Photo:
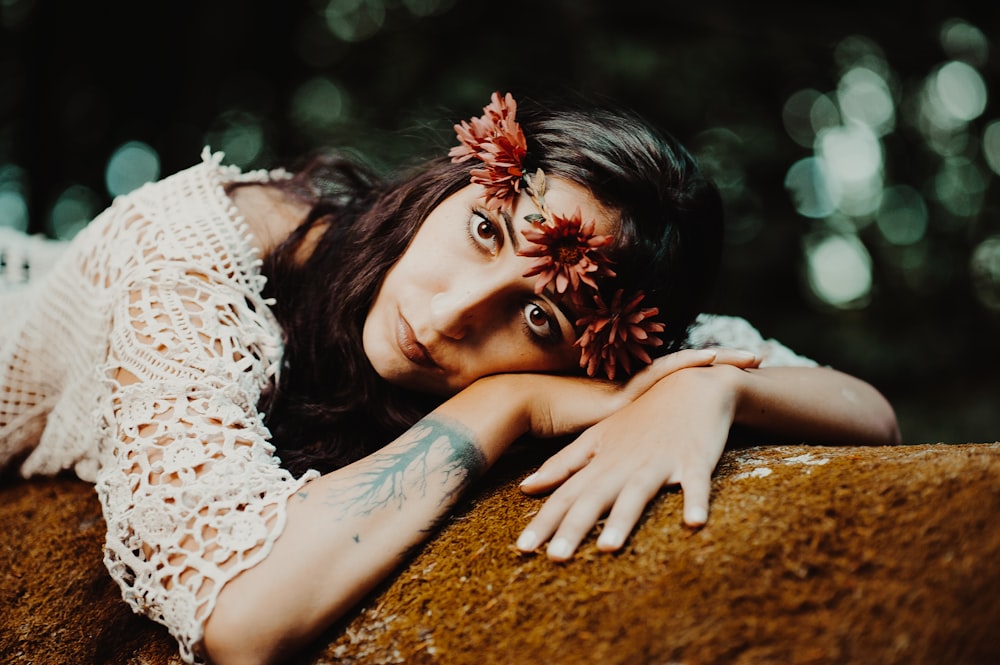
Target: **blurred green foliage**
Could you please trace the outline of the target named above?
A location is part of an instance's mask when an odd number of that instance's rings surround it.
[[[351,147],[384,169],[451,144],[451,123],[479,112],[493,89],[522,95],[577,94],[630,106],[692,147],[720,183],[728,208],[726,266],[713,310],[748,317],[761,331],[822,362],[858,375],[882,389],[897,406],[906,443],[992,441],[1000,437],[1000,239],[996,167],[989,163],[988,127],[1000,118],[997,43],[1000,14],[995,3],[930,1],[899,3],[836,2],[817,4],[569,0],[488,2],[468,0],[213,0],[160,3],[0,0],[0,224],[20,216],[32,231],[67,235],[138,178],[167,174],[193,164],[206,143],[243,167],[273,166],[320,143]],[[872,55],[895,105],[894,129],[879,137],[881,179],[928,210],[920,226],[901,212],[876,224],[874,214],[805,217],[785,183],[791,166],[815,153],[787,127],[787,105],[794,94],[811,90],[834,99],[849,57],[859,62]],[[936,148],[914,120],[922,91],[936,68],[953,61],[969,62],[983,85],[985,107],[960,128],[966,142]],[[833,288],[858,282],[860,298],[834,303],[808,280],[820,257],[816,238],[848,238],[837,246],[864,274],[833,274]],[[942,36],[943,27],[955,20],[983,37],[958,55]],[[940,197],[942,178],[952,178],[968,209],[956,212]]]

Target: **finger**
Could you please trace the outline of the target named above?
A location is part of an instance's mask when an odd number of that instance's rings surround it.
[[[621,493],[615,501],[597,541],[597,546],[599,550],[607,552],[616,551],[622,547],[625,541],[634,528],[646,507],[663,485],[657,482],[645,482],[639,479],[632,479],[625,486]]]
[[[586,433],[556,453],[543,463],[536,472],[530,475],[521,482],[520,487],[523,492],[530,494],[545,492],[563,483],[574,474],[587,465],[592,458],[595,445]]]
[[[683,519],[685,524],[690,527],[701,527],[707,522],[711,487],[711,472],[695,472],[690,474],[682,480],[681,485],[683,492]]]
[[[758,367],[762,361],[762,357],[750,351],[739,349],[715,348],[716,356],[713,364],[726,364],[746,369]]]
[[[517,539],[516,547],[523,552],[530,552],[535,550],[550,539],[577,497],[572,482],[565,484],[545,501],[541,508]]]
[[[613,479],[605,477],[603,486],[598,487],[582,473],[571,478],[554,492],[543,504],[541,508],[518,538],[516,545],[519,550],[526,552],[533,551],[552,538],[578,503],[599,505],[598,516],[610,506],[616,491]],[[597,521],[595,516],[587,527],[588,530]],[[585,520],[578,511],[576,519]],[[574,544],[571,549],[576,549]]]
[[[638,395],[645,392],[662,378],[674,372],[691,367],[706,366],[712,364],[717,356],[718,350],[713,348],[707,349],[684,349],[658,358],[638,372],[628,381],[625,388],[627,392],[633,395]]]
[[[571,508],[565,515],[546,549],[546,554],[551,561],[564,561],[570,559],[583,540],[595,526],[610,504],[610,499],[605,499],[592,495],[588,495],[575,502]]]

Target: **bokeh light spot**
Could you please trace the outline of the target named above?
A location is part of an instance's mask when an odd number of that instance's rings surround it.
[[[993,121],[987,125],[983,132],[982,147],[985,160],[993,172],[1000,175],[1000,121]]]
[[[950,19],[942,24],[940,32],[940,41],[943,49],[950,58],[964,61],[979,68],[988,62],[989,44],[984,33],[977,27],[961,19]]]
[[[839,126],[842,120],[840,111],[836,104],[830,96],[824,94],[815,99],[811,108],[809,116],[814,136],[827,129]]]
[[[105,170],[105,184],[108,192],[113,197],[129,193],[143,184],[157,180],[160,174],[160,158],[156,151],[147,144],[137,141],[130,141],[118,147],[111,156]]]
[[[16,191],[4,190],[0,190],[0,226],[11,228],[21,231],[26,231],[28,227],[28,211],[27,204],[22,194]]]
[[[822,161],[814,157],[810,157],[799,160],[791,166],[785,176],[784,185],[789,193],[797,212],[801,215],[810,218],[824,218],[832,214],[836,209],[829,193],[828,181],[825,167]]]
[[[882,166],[882,156],[880,144],[872,132],[865,126],[854,125],[824,131],[818,138],[818,152],[825,159],[833,176],[842,181],[864,182],[870,180],[878,174]]]
[[[374,36],[383,26],[386,16],[386,8],[384,0],[331,0],[327,3],[324,13],[327,26],[332,33],[341,40],[348,42],[359,42]]]
[[[925,236],[928,224],[928,209],[922,197],[914,188],[904,185],[900,185],[884,190],[877,217],[877,226],[887,241],[895,245],[910,245],[919,241]]]
[[[850,70],[842,76],[838,85],[838,100],[840,109],[845,119],[861,123],[869,127],[880,137],[894,130],[895,118],[895,105],[887,83],[880,75],[866,68],[857,67]]]
[[[718,127],[703,131],[694,139],[694,149],[700,164],[716,185],[722,191],[723,195],[738,196],[745,187],[745,174],[742,161],[743,139],[730,129]]]
[[[990,309],[1000,310],[1000,235],[993,235],[982,242],[975,248],[971,256],[969,265],[974,290],[979,300]]]
[[[808,238],[806,243],[807,279],[811,291],[820,301],[838,308],[847,309],[855,309],[863,307],[867,304],[872,285],[872,264],[870,255],[864,246],[856,236],[838,234]]]
[[[881,143],[869,127],[856,123],[847,126],[824,130],[817,138],[817,154],[826,164],[829,191],[835,206],[847,215],[858,217],[869,215],[876,210],[880,200],[883,185],[882,178],[883,159]]]
[[[24,186],[25,174],[21,168],[13,164],[0,165],[0,226],[16,229],[20,231],[26,231],[29,225],[29,215]]]
[[[812,115],[814,106],[818,100],[827,98],[820,91],[808,88],[794,93],[786,100],[781,110],[781,119],[790,138],[804,148],[810,148],[816,139],[816,129],[813,123]],[[839,116],[831,125],[840,124]],[[837,111],[834,106],[833,113],[837,116]]]
[[[964,62],[952,61],[940,67],[934,78],[934,89],[940,107],[958,121],[967,122],[979,117],[985,109],[987,98],[986,86],[980,74],[972,67]]]
[[[852,35],[843,39],[835,46],[833,56],[840,71],[845,72],[855,68],[866,68],[884,77],[888,75],[889,67],[883,50],[877,43],[867,37],[859,35]]]
[[[264,130],[259,119],[251,113],[236,111],[230,111],[222,114],[217,122],[218,128],[206,134],[205,143],[213,149],[224,152],[229,162],[245,167],[251,166],[263,153],[265,146],[265,137]]]
[[[957,216],[966,218],[974,216],[981,210],[987,181],[979,166],[965,158],[949,158],[944,161],[934,180],[934,191],[938,200],[948,211]]]
[[[50,236],[59,239],[70,240],[93,219],[99,210],[100,205],[99,198],[91,189],[80,185],[74,185],[66,189],[57,199],[50,212],[48,223]]]
[[[315,77],[303,83],[295,92],[291,101],[291,119],[293,124],[307,135],[314,137],[326,136],[341,119],[345,111],[345,95],[336,83],[324,77]]]

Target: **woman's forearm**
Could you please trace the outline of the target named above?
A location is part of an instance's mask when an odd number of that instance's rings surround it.
[[[408,550],[425,539],[454,503],[464,488],[489,467],[528,426],[515,379],[481,380],[444,404],[391,444],[364,459],[308,483],[288,504],[287,526],[264,561],[234,578],[220,593],[216,607],[206,626],[205,643],[214,664],[276,662],[301,647],[348,610],[401,563]]]
[[[812,443],[871,444],[896,444],[900,442],[900,435],[894,411],[886,399],[871,385],[857,378],[829,368],[819,367],[773,367],[745,370],[714,366],[708,370],[727,372],[734,381],[736,396],[734,423],[779,436]]]

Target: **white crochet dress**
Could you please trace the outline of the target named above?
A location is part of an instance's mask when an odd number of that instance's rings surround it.
[[[33,279],[55,251],[37,241],[6,244],[7,286],[0,295],[0,467],[26,452],[22,475],[51,474],[70,468],[96,486],[107,524],[105,563],[132,608],[166,625],[178,641],[184,660],[197,663],[205,622],[224,583],[266,557],[285,524],[287,499],[314,473],[297,480],[279,466],[256,406],[262,390],[277,372],[282,351],[282,333],[261,293],[260,262],[222,185],[233,180],[268,180],[269,173],[240,174],[235,168],[220,166],[222,154],[204,154],[203,163],[122,197],[84,229],[40,280]],[[26,263],[31,281],[20,284]]]
[[[45,241],[0,228],[0,469],[18,459],[23,476],[73,469],[80,478],[95,482],[107,525],[105,563],[132,609],[168,626],[186,662],[199,662],[203,627],[225,582],[266,557],[286,523],[286,499],[317,473],[297,479],[281,469],[256,406],[263,389],[276,377],[282,352],[282,333],[261,293],[265,280],[246,228],[224,190],[225,183],[285,177],[282,172],[243,174],[206,151],[200,164],[120,198],[69,243]],[[768,364],[815,364],[771,340],[765,340],[747,322],[733,317],[701,316],[691,333],[690,345],[747,348],[764,356]]]

